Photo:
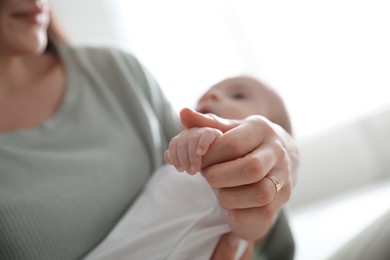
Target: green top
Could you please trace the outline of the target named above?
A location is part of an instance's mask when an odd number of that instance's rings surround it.
[[[180,131],[179,120],[156,83],[134,57],[118,50],[98,48],[79,48],[63,46],[59,48],[59,54],[65,66],[67,78],[67,92],[60,109],[54,116],[35,129],[0,134],[0,259],[77,259],[84,255],[103,239],[133,201],[154,169],[163,162],[162,155],[167,145],[167,141]]]

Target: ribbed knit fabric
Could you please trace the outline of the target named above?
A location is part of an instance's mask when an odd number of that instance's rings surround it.
[[[138,62],[131,55],[112,49],[60,46],[59,54],[64,63],[67,75],[67,92],[58,113],[37,128],[0,134],[0,259],[37,259],[42,260],[79,259],[88,252],[104,238],[133,201],[154,169],[162,163],[162,153],[169,139],[179,131],[179,124],[175,114],[155,82]]]

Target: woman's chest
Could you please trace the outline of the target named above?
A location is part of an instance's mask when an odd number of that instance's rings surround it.
[[[3,90],[0,96],[0,132],[10,132],[22,129],[28,129],[35,128],[54,115],[60,107],[66,91],[63,67],[57,64],[46,73],[33,81],[22,84],[22,86],[8,87],[9,91]]]
[[[105,236],[131,204],[149,177],[151,171],[150,160],[146,147],[132,129],[119,129],[114,126],[97,129],[79,129],[75,126],[74,133],[57,132],[56,140],[38,142],[29,148],[3,145],[0,149],[0,228],[2,236],[6,237],[7,245],[0,243],[0,247],[4,249],[17,250],[22,258],[31,253],[25,251],[30,248],[56,259],[60,256],[70,259],[79,257],[86,250],[91,248]],[[74,249],[71,256],[62,246],[65,242],[68,248]]]

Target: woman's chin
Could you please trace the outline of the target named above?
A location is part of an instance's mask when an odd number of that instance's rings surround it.
[[[19,55],[41,55],[45,51],[47,44],[47,40],[43,40],[45,41],[32,41],[28,43],[30,44],[21,44],[18,46],[14,45],[13,52],[14,54]]]
[[[48,41],[46,33],[44,34],[38,35],[38,36],[33,42],[32,40],[33,44],[29,44],[28,47],[29,47],[28,50],[30,53],[30,54],[37,55],[41,54],[45,51]]]
[[[47,31],[35,31],[28,33],[22,33],[16,34],[12,37],[9,37],[9,39],[4,45],[5,48],[3,50],[10,55],[38,55],[42,54],[45,50],[48,42],[48,38],[46,32]]]

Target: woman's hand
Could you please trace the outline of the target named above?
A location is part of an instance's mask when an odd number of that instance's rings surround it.
[[[239,239],[235,235],[231,233],[227,233],[222,236],[214,251],[211,259],[214,260],[232,260],[237,259],[236,255],[238,251],[239,243]],[[253,256],[254,242],[248,242],[247,246],[245,250],[239,259],[242,260],[249,260],[253,259]]]
[[[203,173],[209,184],[216,189],[219,202],[226,212],[228,222],[237,236],[243,239],[251,241],[262,239],[268,233],[277,217],[282,206],[289,200],[296,177],[295,173],[299,160],[297,148],[292,137],[279,126],[260,116],[251,116],[243,120],[226,120],[210,114],[204,115],[189,109],[182,109],[181,114],[181,120],[186,128],[199,127],[212,127],[221,130],[224,134],[215,140],[203,158]],[[275,176],[276,180],[272,181],[270,176]]]

